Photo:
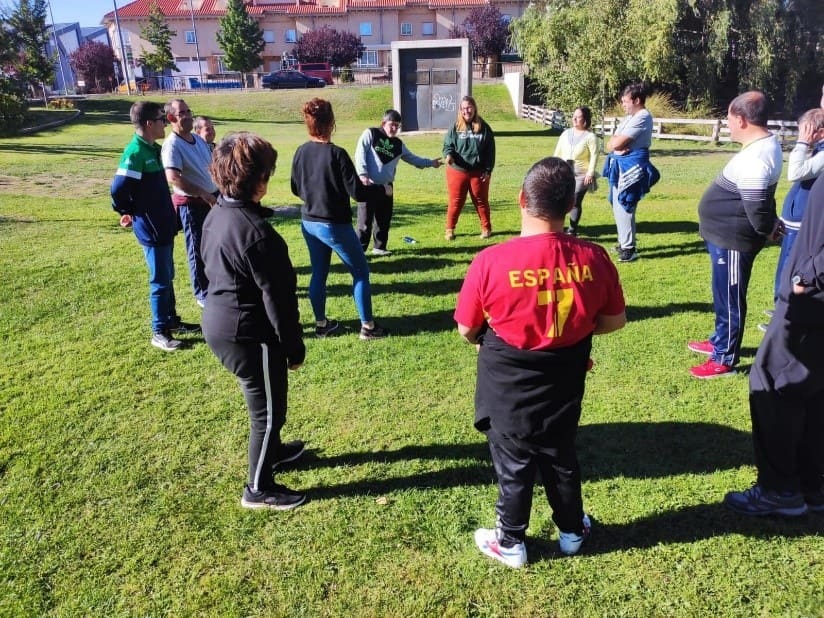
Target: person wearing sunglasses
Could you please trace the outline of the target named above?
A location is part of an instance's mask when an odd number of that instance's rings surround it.
[[[164,351],[174,351],[180,348],[181,341],[173,337],[173,332],[198,332],[200,326],[182,322],[176,311],[173,283],[174,273],[173,248],[177,227],[177,221],[160,156],[161,147],[155,142],[164,137],[167,121],[161,104],[150,101],[141,101],[131,105],[130,118],[136,132],[124,151],[111,185],[112,208],[122,215],[129,215],[132,220],[132,230],[143,250],[149,272],[150,302],[152,317],[152,345]]]

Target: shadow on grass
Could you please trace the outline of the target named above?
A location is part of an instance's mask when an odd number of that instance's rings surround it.
[[[650,319],[654,319],[668,317],[679,313],[692,312],[712,312],[712,304],[709,302],[704,303],[694,302],[688,302],[684,303],[672,303],[662,306],[645,306],[631,305],[626,307],[627,320],[632,322]]]
[[[73,145],[59,144],[26,144],[14,142],[9,142],[4,144],[0,144],[0,151],[4,151],[18,153],[28,153],[40,155],[53,155],[57,154],[62,155],[66,154],[103,157],[107,159],[116,159],[122,153],[122,149],[108,149],[92,144],[77,144]],[[116,165],[112,165],[112,174],[116,168]],[[41,136],[48,133],[45,131],[40,133]],[[125,148],[126,142],[123,143]]]
[[[585,425],[578,429],[578,452],[583,464],[583,476],[585,481],[598,481],[616,478],[661,478],[685,474],[706,474],[725,469],[734,469],[751,462],[751,434],[717,424],[664,422],[660,423],[612,423]],[[480,442],[471,444],[434,444],[404,447],[393,450],[348,453],[327,458],[310,449],[297,468],[329,468],[379,463],[389,464],[414,460],[455,461],[455,466],[399,478],[370,479],[312,489],[313,497],[322,499],[365,494],[383,493],[408,489],[444,488],[462,485],[483,485],[494,481],[486,443]]]

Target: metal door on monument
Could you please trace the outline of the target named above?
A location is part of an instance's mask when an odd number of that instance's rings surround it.
[[[445,129],[451,126],[456,120],[459,101],[461,97],[458,72],[459,59],[446,58],[436,59],[413,59],[404,74],[403,94],[405,111],[403,124],[405,130]],[[416,118],[410,117],[409,110],[416,110]]]

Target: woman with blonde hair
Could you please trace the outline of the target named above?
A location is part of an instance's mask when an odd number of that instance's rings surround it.
[[[446,134],[443,146],[443,155],[447,164],[446,174],[448,197],[445,238],[450,241],[455,239],[455,229],[468,192],[478,213],[481,224],[481,239],[488,239],[492,232],[488,194],[491,175],[495,164],[495,141],[492,129],[477,113],[477,104],[472,96],[464,96],[461,101],[457,121]]]

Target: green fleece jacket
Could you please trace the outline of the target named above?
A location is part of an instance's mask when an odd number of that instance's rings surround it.
[[[453,159],[451,167],[464,171],[484,171],[490,175],[495,165],[495,143],[493,131],[485,121],[481,120],[480,132],[474,133],[470,126],[464,131],[458,131],[456,125],[452,126],[446,134],[444,139],[443,152],[444,157],[451,155]]]

